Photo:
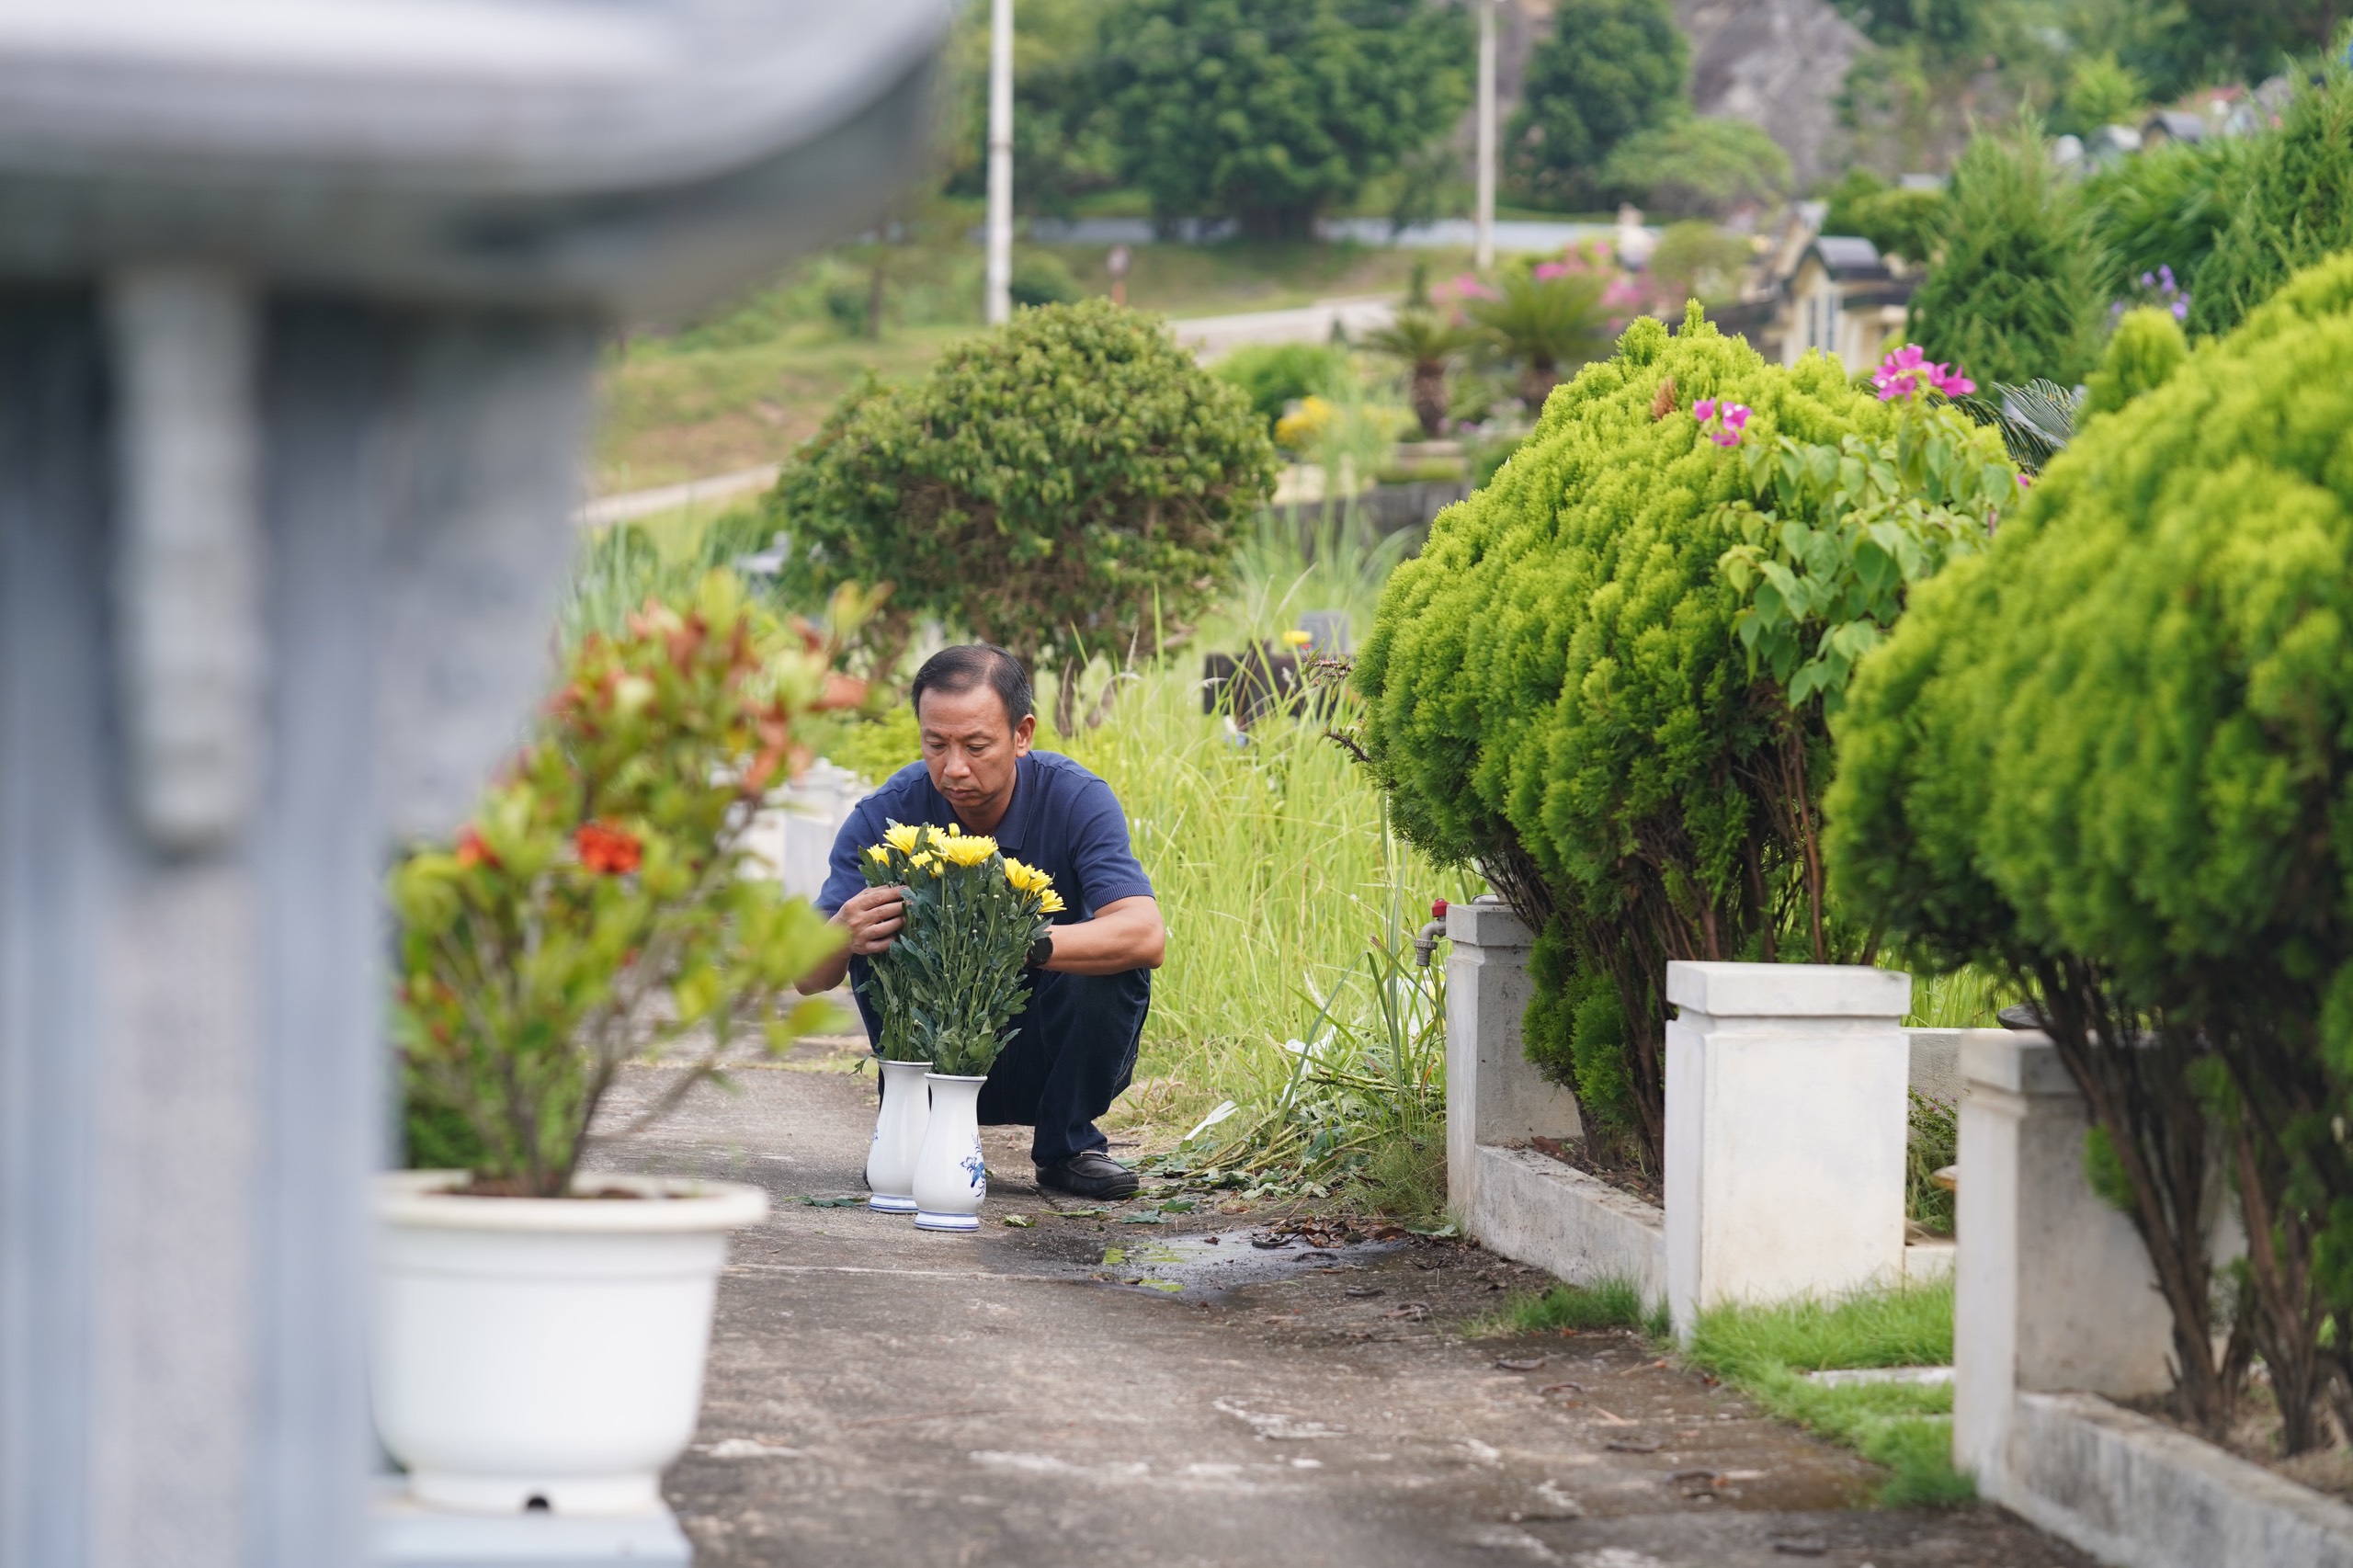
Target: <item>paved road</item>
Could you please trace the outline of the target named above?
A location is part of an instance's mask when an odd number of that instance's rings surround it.
[[[749,1178],[778,1199],[770,1222],[739,1238],[722,1291],[701,1432],[666,1486],[706,1568],[1130,1564],[1188,1568],[1561,1563],[1574,1568],[1762,1568],[1801,1561],[1881,1568],[2072,1568],[2085,1560],[1989,1508],[1940,1514],[1857,1509],[1873,1480],[1859,1460],[1775,1424],[1617,1333],[1528,1342],[1465,1338],[1465,1324],[1535,1278],[1468,1246],[1407,1239],[1322,1248],[1253,1246],[1269,1215],[1196,1214],[1162,1227],[1043,1216],[1030,1231],[1004,1227],[1006,1213],[1046,1214],[1029,1181],[1025,1133],[989,1132],[995,1182],[980,1237],[936,1237],[864,1210],[801,1202],[856,1192],[871,1120],[871,1082],[806,1045],[789,1067],[745,1072],[737,1096],[700,1093],[663,1130],[600,1153],[602,1165]],[[638,1073],[623,1099],[642,1097],[654,1075]],[[1496,1365],[1542,1356],[1533,1370]]]

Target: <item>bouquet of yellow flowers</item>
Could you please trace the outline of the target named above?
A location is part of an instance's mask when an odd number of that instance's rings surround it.
[[[871,958],[871,995],[881,1019],[880,1048],[885,1060],[925,1060],[940,1074],[984,1076],[1012,1033],[1012,1021],[1028,1003],[1027,952],[1049,917],[1065,908],[1048,874],[1003,854],[993,837],[893,822],[881,842],[867,848],[861,865],[869,886],[902,887],[906,921],[888,950]]]

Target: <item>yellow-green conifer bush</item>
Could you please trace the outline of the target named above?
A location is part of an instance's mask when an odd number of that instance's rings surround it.
[[[1589,1119],[1654,1159],[1663,1131],[1663,967],[1670,958],[1756,960],[1860,957],[1865,935],[1823,926],[1813,813],[1830,770],[1822,712],[1911,579],[1934,569],[1950,541],[1951,505],[1974,508],[1976,534],[2015,483],[1996,441],[1946,408],[1885,403],[1857,388],[1837,360],[1815,356],[1787,370],[1706,324],[1695,306],[1676,335],[1650,317],[1631,324],[1611,358],[1591,364],[1551,396],[1536,430],[1490,484],[1439,517],[1422,553],[1392,576],[1356,675],[1369,706],[1365,742],[1401,832],[1443,864],[1476,864],[1540,931],[1529,1052],[1579,1091]]]
[[[2255,1239],[2244,1279],[2254,1307],[2242,1317],[2268,1365],[2294,1449],[2318,1437],[2312,1405],[2330,1369],[2353,1374],[2353,1337],[2321,1330],[2353,1308],[2353,1159],[2341,1132],[2353,1065],[2353,256],[2302,273],[2228,337],[2207,342],[2141,395],[2089,420],[1987,551],[1927,585],[1883,650],[1862,665],[1836,727],[1840,772],[1827,802],[1834,885],[1849,908],[1920,952],[2001,967],[2030,986],[2101,1128],[2099,1160],[2148,1244],[2172,1306],[2188,1413],[2219,1429],[2232,1404],[2231,1367],[2217,1362],[2200,1211],[2213,1128]]]

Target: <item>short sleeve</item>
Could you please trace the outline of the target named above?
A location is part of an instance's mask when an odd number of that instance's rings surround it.
[[[1071,812],[1070,856],[1079,884],[1072,913],[1083,910],[1089,915],[1110,903],[1134,896],[1154,896],[1154,888],[1132,851],[1125,815],[1108,784],[1089,775],[1083,781]]]
[[[818,908],[830,917],[867,885],[858,859],[865,847],[881,840],[883,824],[876,819],[875,796],[870,794],[855,807],[839,830],[830,854],[827,879],[816,902]]]

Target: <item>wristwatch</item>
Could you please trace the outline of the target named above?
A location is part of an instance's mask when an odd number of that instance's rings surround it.
[[[1026,965],[1030,968],[1042,968],[1052,957],[1054,946],[1050,928],[1040,930],[1030,944],[1026,958]]]

